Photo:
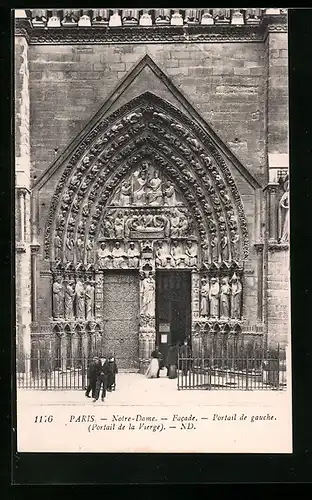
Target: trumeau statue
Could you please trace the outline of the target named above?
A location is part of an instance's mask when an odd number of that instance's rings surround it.
[[[213,317],[218,318],[219,314],[219,296],[220,288],[219,283],[217,278],[213,277],[212,277],[210,281],[209,297],[210,301],[210,313],[211,317]]]
[[[220,295],[220,317],[223,318],[229,318],[230,314],[230,300],[231,288],[230,286],[227,278],[222,278],[221,282]]]
[[[63,316],[64,311],[63,310],[64,290],[61,277],[57,277],[54,282],[53,285],[53,317],[56,319],[62,318]]]
[[[74,286],[74,282],[72,281],[65,280],[65,318],[66,320],[70,320],[74,319],[74,303],[73,305],[75,293]]]
[[[241,315],[241,304],[242,286],[240,280],[236,275],[235,272],[230,281],[231,281],[231,318],[236,319],[240,319]]]
[[[154,316],[155,312],[154,293],[155,295],[155,284],[153,278],[149,276],[143,278],[141,281],[140,300],[141,298],[141,314],[144,316]]]

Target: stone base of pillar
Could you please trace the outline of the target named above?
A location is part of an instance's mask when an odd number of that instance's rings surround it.
[[[149,327],[151,328],[145,328],[140,330],[139,341],[139,373],[145,374],[151,359],[151,354],[155,347],[156,333],[155,328]]]

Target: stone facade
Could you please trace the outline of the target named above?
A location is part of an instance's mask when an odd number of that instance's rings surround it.
[[[286,342],[289,334],[288,195],[288,160],[287,15],[279,9],[204,10],[112,12],[104,11],[64,11],[61,17],[52,11],[16,11],[16,154],[17,314],[18,341],[28,353],[30,348],[30,310],[33,335],[58,331],[63,339],[67,328],[87,334],[103,332],[103,271],[113,268],[137,270],[141,289],[145,279],[151,280],[152,306],[157,269],[188,269],[192,274],[192,332],[194,349],[198,334],[214,328],[239,332],[259,332],[270,341]],[[143,365],[155,343],[155,318],[144,313],[146,306],[140,293],[139,359]],[[174,231],[174,220],[186,218],[173,210],[177,206],[188,212],[193,230]],[[137,202],[142,169],[154,187],[144,188],[145,202]],[[175,245],[184,256],[188,240],[197,248],[193,257],[175,259]],[[157,255],[159,240],[167,243],[170,257],[164,265]],[[137,243],[137,253],[130,258],[120,257],[119,241],[124,253],[129,252],[132,239]],[[164,193],[172,182],[175,201],[171,203]],[[213,290],[217,290],[219,312],[214,312]],[[82,282],[83,307],[79,305],[80,278]],[[145,215],[139,223],[129,222],[140,213]],[[122,220],[122,233],[114,224],[118,217]],[[94,299],[86,299],[86,286],[91,294]],[[89,310],[85,300],[93,301]],[[82,353],[88,348],[84,339]]]

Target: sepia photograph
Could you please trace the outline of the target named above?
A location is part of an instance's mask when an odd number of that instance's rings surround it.
[[[290,194],[288,118],[288,13],[286,8],[98,9],[49,9],[11,10],[14,21],[15,227],[17,447],[18,452],[189,453],[292,453],[292,432],[289,225]]]

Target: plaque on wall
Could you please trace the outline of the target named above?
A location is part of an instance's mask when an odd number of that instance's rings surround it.
[[[159,332],[162,333],[169,333],[170,331],[170,323],[161,323],[159,326]]]

